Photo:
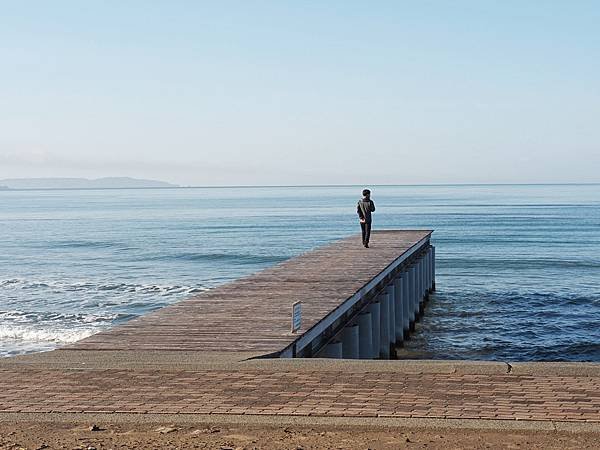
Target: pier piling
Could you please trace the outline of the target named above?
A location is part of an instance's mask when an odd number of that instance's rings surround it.
[[[359,359],[371,359],[374,357],[373,352],[373,338],[372,321],[372,317],[370,312],[365,311],[359,315],[358,319],[359,333]]]
[[[385,292],[388,296],[389,316],[389,340],[392,347],[395,345],[396,341],[395,320],[396,320],[395,305],[395,287],[393,282],[387,285]]]
[[[402,293],[403,275],[399,274],[394,281],[395,303],[395,334],[396,344],[400,343],[404,340],[403,321],[403,314]]]
[[[343,358],[342,347],[342,341],[333,341],[325,346],[322,352],[319,356],[325,358],[330,358],[339,359]]]
[[[381,321],[380,317],[381,309],[381,303],[378,301],[374,301],[368,305],[367,311],[371,314],[372,347],[372,351],[371,358],[376,360],[379,356],[380,342],[380,325]]]
[[[390,321],[389,317],[390,313],[390,306],[389,295],[386,293],[380,295],[379,302],[381,306],[380,315],[380,342],[379,357],[382,359],[389,359],[390,355]]]
[[[359,359],[359,344],[360,340],[359,329],[359,324],[352,324],[344,328],[342,332],[342,357],[345,359]]]
[[[409,278],[410,274],[406,271],[402,274],[402,300],[403,322],[402,326],[404,338],[408,338],[410,330],[410,302],[409,287],[410,289]]]

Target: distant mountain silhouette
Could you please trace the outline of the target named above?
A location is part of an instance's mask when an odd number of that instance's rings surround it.
[[[91,189],[114,188],[146,188],[169,187],[179,187],[177,185],[155,180],[137,179],[125,177],[109,177],[105,178],[94,179],[76,178],[28,178],[8,179],[0,180],[0,186],[6,187],[10,189]]]

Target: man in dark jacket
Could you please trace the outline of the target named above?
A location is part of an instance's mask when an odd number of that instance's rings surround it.
[[[370,232],[371,232],[372,215],[371,213],[375,211],[375,206],[373,202],[370,197],[371,191],[365,188],[362,192],[363,198],[358,201],[357,209],[357,213],[359,217],[362,233],[362,239],[364,247],[367,248],[369,247]]]

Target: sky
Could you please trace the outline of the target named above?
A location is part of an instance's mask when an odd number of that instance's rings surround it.
[[[600,182],[600,1],[476,1],[215,1],[0,1],[0,178],[29,177],[83,177],[126,176],[158,179],[184,185],[512,183]]]

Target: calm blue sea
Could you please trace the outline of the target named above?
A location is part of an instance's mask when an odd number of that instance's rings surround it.
[[[261,269],[338,238],[359,232],[354,208],[362,187],[272,187],[264,188],[199,188],[179,189],[0,191],[0,356],[53,349],[207,289]],[[435,228],[434,243],[437,248],[437,291],[428,305],[424,319],[401,353],[407,357],[420,358],[525,361],[543,360],[600,361],[600,185],[489,185],[481,186],[422,186],[372,187],[376,206],[374,228]]]

